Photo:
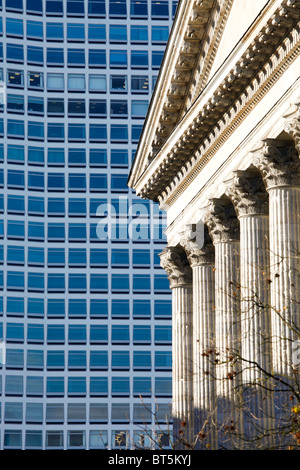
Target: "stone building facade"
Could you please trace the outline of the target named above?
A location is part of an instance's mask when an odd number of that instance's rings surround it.
[[[293,381],[297,375],[296,345],[299,340],[300,262],[300,88],[299,73],[300,67],[299,0],[180,0],[171,33],[128,182],[142,198],[158,201],[167,214],[167,246],[161,254],[161,264],[167,273],[172,291],[173,313],[173,403],[174,437],[182,448],[187,442],[194,448],[261,448],[284,447],[290,436],[280,434],[281,427],[293,410]],[[289,392],[291,404],[287,405],[281,386],[284,381]]]

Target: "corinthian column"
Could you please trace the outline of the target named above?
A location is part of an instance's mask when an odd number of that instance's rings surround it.
[[[269,293],[268,285],[269,253],[269,240],[268,196],[260,175],[251,177],[251,172],[241,172],[237,171],[233,183],[226,192],[227,196],[231,199],[240,222],[240,281],[241,311],[241,356],[245,361],[243,365],[243,380],[245,384],[253,384],[263,373],[252,363],[257,362],[264,370],[270,372],[270,355],[271,351],[269,346],[270,334]]]
[[[217,362],[216,371],[216,382],[218,405],[218,422],[219,434],[218,439],[220,447],[224,447],[228,449],[237,447],[239,444],[236,435],[241,435],[242,417],[240,410],[240,401],[236,392],[239,382],[239,372],[234,363],[235,354],[240,351],[240,312],[238,288],[239,284],[239,223],[230,200],[225,199],[213,199],[205,217],[206,224],[215,247],[215,321]]]
[[[271,327],[269,303],[269,232],[268,195],[260,175],[248,169],[248,172],[236,171],[233,179],[233,183],[226,192],[227,196],[231,199],[240,222],[240,287],[241,309],[241,361],[244,395],[244,430],[248,448],[250,448],[252,440],[255,447],[264,446],[263,436],[267,430],[273,429],[274,425],[273,396],[268,390],[273,389],[268,376],[271,371],[272,362],[270,341],[271,335]]]
[[[172,291],[172,390],[173,396],[172,401],[173,429],[174,441],[177,442],[177,449],[187,449],[186,442],[189,446],[194,442],[193,423],[193,368],[192,345],[193,326],[192,323],[192,272],[185,254],[181,247],[168,247],[160,253],[161,264],[162,268],[166,270]]]
[[[293,342],[297,337],[296,330],[299,326],[300,292],[300,220],[299,216],[300,210],[300,161],[296,150],[290,142],[267,139],[261,152],[254,162],[261,172],[269,195],[270,219],[270,264],[271,312],[273,352],[273,365],[275,373],[286,376],[291,376],[293,366],[292,362]]]
[[[194,231],[185,233],[180,242],[186,253],[193,272],[193,365],[194,369],[193,380],[194,412],[194,433],[197,438],[196,449],[206,448],[217,449],[216,416],[216,387],[214,375],[215,326],[214,318],[215,314],[214,309],[214,248],[205,226],[204,239],[199,243]]]

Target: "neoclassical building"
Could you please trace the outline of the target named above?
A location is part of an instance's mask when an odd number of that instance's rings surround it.
[[[256,436],[260,437],[258,447],[271,447],[291,437],[287,434],[283,438],[276,430],[295,402],[293,382],[297,373],[297,345],[300,323],[300,158],[300,69],[299,0],[180,0],[168,44],[128,182],[140,197],[157,201],[167,213],[167,246],[161,254],[161,265],[167,271],[172,291],[173,319],[173,401],[174,436],[181,441],[180,447],[192,442],[193,448],[254,448]],[[292,405],[286,403],[284,393],[277,395],[284,381]]]

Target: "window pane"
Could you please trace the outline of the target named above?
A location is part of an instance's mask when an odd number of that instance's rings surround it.
[[[105,16],[105,0],[88,0],[88,12],[89,16]]]

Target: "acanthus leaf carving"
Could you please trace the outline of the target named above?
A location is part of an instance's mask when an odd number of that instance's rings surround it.
[[[267,139],[263,141],[264,145],[260,155],[255,158],[254,164],[260,171],[267,189],[280,186],[300,186],[300,160],[295,147],[288,142],[274,139]]]
[[[192,271],[185,253],[180,247],[176,247],[168,246],[159,254],[161,267],[166,271],[170,284],[171,289],[176,287],[189,286],[192,284]]]
[[[219,199],[210,199],[210,206],[205,214],[204,219],[204,223],[207,225],[211,239],[212,239],[214,244],[216,243],[232,241],[239,241],[239,221],[236,215],[233,205],[230,203],[228,204],[226,200],[221,198]]]
[[[187,230],[183,232],[180,240],[180,244],[184,249],[190,264],[192,268],[196,267],[200,265],[209,264],[214,264],[214,247],[208,233],[208,230],[206,226],[203,227],[204,231],[203,237],[200,237],[201,239],[200,243],[198,242],[197,237],[197,232],[194,224],[191,230]]]
[[[247,172],[241,172],[237,171],[234,176],[233,183],[226,191],[226,195],[232,202],[238,217],[245,215],[251,215],[268,214],[268,194],[265,188],[262,178],[260,176],[252,177],[247,175]]]
[[[297,117],[286,123],[284,128],[285,132],[291,136],[295,143],[296,148],[299,154],[300,152],[300,103],[297,103],[298,111],[298,117]]]

